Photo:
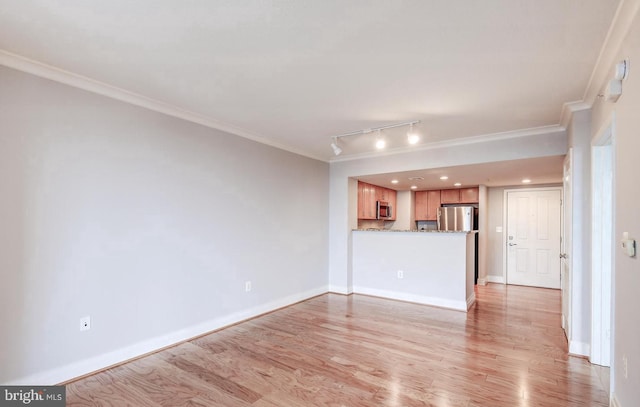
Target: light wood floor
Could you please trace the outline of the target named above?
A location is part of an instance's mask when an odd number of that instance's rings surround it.
[[[68,384],[67,389],[67,406],[256,406],[260,407],[331,406],[437,406],[445,407],[499,406],[608,406],[608,398],[594,370],[586,360],[568,356],[566,343],[560,324],[560,291],[494,284],[477,288],[477,303],[468,314],[425,306],[358,295],[346,296],[326,294],[295,305]]]

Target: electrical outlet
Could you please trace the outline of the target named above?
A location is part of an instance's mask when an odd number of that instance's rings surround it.
[[[245,284],[245,292],[250,292],[252,288],[252,284],[251,281],[246,281]]]
[[[402,279],[404,278],[404,274],[403,270],[398,270],[397,273],[397,277],[398,279]]]
[[[623,367],[623,375],[626,380],[628,377],[628,359],[626,355],[623,355],[622,360],[623,364],[622,369]]]
[[[86,331],[91,329],[91,321],[90,316],[86,316],[81,318],[80,319],[80,331]]]

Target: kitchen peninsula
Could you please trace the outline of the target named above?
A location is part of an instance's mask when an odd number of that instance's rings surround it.
[[[475,232],[455,232],[432,231],[363,230],[357,229],[352,231],[353,267],[353,291],[358,293],[414,302],[458,310],[466,312],[475,301],[474,283],[475,243]]]

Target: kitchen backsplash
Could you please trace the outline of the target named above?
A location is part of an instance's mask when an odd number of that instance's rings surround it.
[[[438,229],[436,221],[418,221],[417,224],[417,229],[420,230],[436,230]]]
[[[384,220],[358,220],[358,229],[391,229],[393,225],[393,222],[386,222],[386,226]]]

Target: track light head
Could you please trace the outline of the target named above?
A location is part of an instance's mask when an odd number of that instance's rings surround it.
[[[420,139],[419,135],[418,134],[414,132],[414,125],[415,124],[411,123],[410,128],[407,134],[407,138],[409,145],[413,145],[417,144]]]
[[[384,149],[386,146],[386,142],[384,138],[382,137],[381,132],[380,130],[377,130],[377,139],[375,143],[376,148],[379,150]]]
[[[368,134],[375,132],[376,136],[375,146],[377,150],[382,150],[386,148],[387,144],[385,138],[381,132],[382,130],[405,126],[412,126],[407,134],[407,140],[410,145],[414,145],[418,143],[420,139],[419,134],[415,133],[413,129],[415,124],[421,123],[418,119],[417,121],[406,122],[393,124],[375,128],[368,128],[348,133],[338,135],[332,137],[332,143],[330,144],[333,151],[336,156],[340,155],[344,150],[338,145],[338,138]]]
[[[334,136],[333,141],[331,144],[331,148],[332,148],[335,155],[337,156],[341,154],[343,150],[338,146],[337,141],[337,137],[335,137]]]

